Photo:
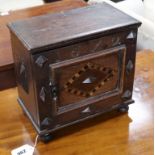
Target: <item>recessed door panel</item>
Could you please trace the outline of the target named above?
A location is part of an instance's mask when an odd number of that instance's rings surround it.
[[[68,108],[73,109],[83,106],[87,104],[92,104],[93,98],[103,95],[102,96],[110,97],[113,93],[117,93],[121,92],[123,81],[123,66],[125,53],[126,49],[125,46],[120,46],[115,48],[114,48],[83,56],[53,64],[50,65],[50,69],[51,73],[50,77],[53,84],[56,90],[56,94],[57,95],[53,96],[55,103],[55,109],[58,113]]]

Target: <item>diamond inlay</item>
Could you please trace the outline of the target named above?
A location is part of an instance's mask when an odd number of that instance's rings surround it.
[[[81,112],[83,113],[90,113],[91,111],[89,107],[88,107]]]
[[[52,119],[47,117],[41,122],[41,125],[47,127],[51,125],[52,123]]]
[[[128,34],[127,39],[132,39],[136,38],[136,33],[132,31]]]
[[[45,96],[46,96],[45,92],[45,88],[43,87],[42,86],[40,93],[40,97],[43,102],[45,102]]]
[[[43,66],[45,63],[45,61],[46,63],[48,59],[45,57],[40,55],[35,62],[39,67],[43,67]]]
[[[24,64],[22,63],[20,67],[20,74],[24,73],[26,69]]]
[[[85,79],[82,83],[87,83],[85,84],[92,83],[96,80],[96,77],[89,77]]]
[[[114,72],[116,72],[112,69],[107,67],[103,67],[96,64],[91,63],[87,63],[83,68],[73,75],[74,76],[70,79],[68,81],[64,86],[64,87],[66,91],[79,96],[83,96],[86,97],[91,96],[98,90],[105,85],[105,83],[111,79],[114,75]]]
[[[131,60],[129,60],[127,66],[126,67],[128,75],[132,70],[134,67],[134,66]]]
[[[122,98],[125,98],[126,99],[131,97],[132,96],[132,92],[130,90],[126,90],[122,96]]]

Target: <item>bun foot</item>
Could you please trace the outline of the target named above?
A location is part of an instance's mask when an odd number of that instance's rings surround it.
[[[124,113],[128,112],[129,108],[129,106],[127,105],[122,105],[122,106],[118,108],[118,111],[122,113]]]
[[[53,137],[49,132],[48,134],[42,135],[40,135],[40,140],[45,143],[46,143],[50,142],[53,138]]]

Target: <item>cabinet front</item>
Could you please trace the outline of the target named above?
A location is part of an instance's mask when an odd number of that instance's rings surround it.
[[[34,80],[36,87],[35,87],[37,99],[38,107],[40,121],[41,127],[48,120],[50,122],[50,127],[54,129],[57,124],[65,125],[66,123],[73,122],[94,114],[99,113],[104,110],[106,106],[112,107],[114,105],[122,102],[122,98],[124,77],[125,69],[126,47],[125,45],[120,45],[106,49],[100,50],[83,55],[77,56],[73,58],[67,59],[60,61],[53,62],[54,58],[50,55],[54,55],[54,53],[48,53],[44,55],[33,55],[34,65],[34,73],[35,77]]]
[[[120,94],[122,91],[123,82],[124,62],[126,50],[125,46],[121,46],[110,49],[101,51],[72,59],[52,64],[49,65],[50,71],[51,93],[53,109],[53,114],[57,115],[77,109],[90,104],[95,104],[96,100],[100,100],[100,97],[108,98],[108,97]]]

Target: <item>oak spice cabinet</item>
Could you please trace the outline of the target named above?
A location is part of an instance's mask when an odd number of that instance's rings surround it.
[[[114,109],[119,109],[127,112],[129,104],[133,103],[132,96],[134,77],[136,50],[137,30],[141,23],[135,19],[107,4],[99,4],[53,14],[48,14],[30,18],[8,24],[10,30],[13,54],[15,63],[16,75],[19,96],[18,100],[20,105],[31,121],[38,133],[44,140],[48,140],[50,134],[54,131],[69,125],[71,125]]]

